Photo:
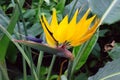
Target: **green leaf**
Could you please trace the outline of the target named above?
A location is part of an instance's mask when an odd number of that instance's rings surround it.
[[[120,58],[118,59],[117,59],[111,62],[108,62],[103,68],[99,69],[99,70],[95,75],[88,78],[88,80],[119,80],[120,78],[120,66],[119,61],[120,63]]]
[[[29,17],[35,16],[35,13],[36,15],[35,9],[29,9],[28,11],[27,9],[23,16],[25,18],[31,18]]]
[[[62,14],[63,12],[66,0],[60,0],[56,6],[56,9],[60,11]]]
[[[59,75],[52,75],[50,78],[50,80],[57,80],[58,76]]]
[[[43,50],[41,51],[47,52],[51,54],[54,54],[59,56],[64,57],[71,59],[73,59],[73,54],[72,56],[71,52],[66,49],[60,48],[56,48],[50,47],[50,46],[46,44],[38,43],[32,41],[18,40],[13,40],[16,42],[30,47],[34,48],[38,50]]]
[[[113,60],[120,58],[120,45],[116,44],[114,48],[110,51],[108,52],[110,56]]]
[[[42,67],[41,65],[40,75],[46,75],[48,72],[48,68],[46,67]]]
[[[6,57],[10,63],[11,62],[14,63],[15,62],[17,58],[17,54],[18,52],[15,45],[11,42],[10,41],[7,52]]]
[[[103,17],[103,15],[106,16],[103,21],[103,23],[111,24],[115,22],[120,20],[120,0],[89,0],[89,4],[91,9],[92,9],[92,12],[96,14],[100,17]]]
[[[84,44],[79,47],[79,50],[77,46],[77,51],[74,51],[76,48],[73,49],[74,52],[77,52],[73,54],[77,54],[75,57],[73,65],[73,70],[76,69],[74,70],[79,70],[86,61],[90,53],[95,45],[98,38],[99,32],[99,30],[97,30],[96,34],[94,34],[92,38]]]
[[[0,24],[0,30],[3,31],[4,35],[5,33],[7,37],[14,43],[21,53],[25,59],[28,64],[30,68],[32,68],[31,65],[30,59],[28,57],[22,48],[19,44],[13,41],[12,37],[8,31],[2,26]],[[33,69],[33,75],[34,75],[36,80],[38,80],[38,78],[34,68]],[[5,60],[3,59],[4,60],[0,62],[2,62]],[[6,80],[7,80],[7,79],[6,78]]]
[[[103,0],[88,0],[89,2],[89,6],[92,10],[93,13],[97,14],[97,16],[102,17],[105,12],[108,8],[113,0],[105,0],[107,1]]]
[[[81,50],[81,49],[83,45],[79,46],[77,46],[73,48],[74,57],[75,56],[77,56],[78,51]]]
[[[6,35],[4,35],[0,41],[0,60],[4,60],[7,50],[8,46],[10,41]],[[7,30],[11,35],[13,33],[16,23],[19,17],[19,10],[17,5],[16,4],[15,10],[9,24],[7,28]],[[23,5],[24,1],[25,0],[21,0],[21,4]]]
[[[28,34],[29,34],[33,36],[36,36],[42,33],[43,31],[43,30],[39,23],[35,23],[27,30]]]

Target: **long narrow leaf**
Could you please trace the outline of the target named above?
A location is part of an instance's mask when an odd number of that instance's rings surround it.
[[[10,41],[6,35],[4,35],[0,41],[0,60],[4,60],[8,46]],[[16,23],[19,17],[19,13],[18,6],[16,5],[14,13],[7,28],[7,30],[11,35],[13,33]],[[24,1],[25,0],[21,0],[21,4],[23,5]]]

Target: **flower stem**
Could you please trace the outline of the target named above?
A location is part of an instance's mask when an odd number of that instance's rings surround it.
[[[51,74],[52,68],[56,58],[56,55],[53,55],[52,61],[49,68],[48,74],[46,80],[49,80]]]
[[[37,68],[37,73],[39,80],[40,78],[40,71],[42,62],[43,56],[43,51],[40,51],[38,59]]]
[[[69,80],[71,80],[72,74],[71,70],[72,72],[73,62],[74,61],[69,61],[68,67],[67,78]]]
[[[29,35],[27,33],[27,31],[24,18],[23,19],[22,8],[20,4],[19,0],[17,0],[18,8],[20,13],[21,19],[22,17],[22,22],[25,33],[25,36]]]
[[[25,57],[22,57],[23,67],[23,76],[24,80],[27,80],[27,75],[26,66],[26,62],[24,58]]]

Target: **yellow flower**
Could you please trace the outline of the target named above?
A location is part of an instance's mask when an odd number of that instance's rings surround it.
[[[96,15],[93,16],[89,18],[87,18],[90,11],[90,9],[88,9],[82,18],[77,22],[78,11],[77,9],[73,17],[69,23],[68,20],[68,15],[65,16],[63,20],[59,23],[58,22],[56,14],[56,10],[54,9],[53,8],[53,13],[51,22],[50,25],[44,15],[42,17],[40,20],[45,33],[47,43],[51,46],[55,47],[61,45],[77,46],[83,43],[91,38],[91,37],[95,32],[97,28],[99,22],[97,19],[91,27],[91,24],[95,18]]]

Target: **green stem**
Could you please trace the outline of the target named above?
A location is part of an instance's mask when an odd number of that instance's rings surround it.
[[[39,80],[40,78],[40,71],[42,62],[43,56],[43,51],[40,51],[39,54],[37,66],[37,73]],[[43,0],[39,0],[38,9],[38,10],[36,18],[38,18],[38,15],[40,15],[41,5],[42,7]]]
[[[27,73],[26,66],[26,62],[23,56],[22,56],[23,68],[23,79],[26,80],[27,80]],[[18,31],[21,35],[22,32],[21,31],[19,22],[17,22],[18,27]],[[19,35],[19,38],[22,39],[22,37],[23,36]],[[24,46],[21,47],[24,49]]]
[[[24,20],[22,12],[22,8],[20,4],[19,0],[17,0],[18,7],[20,14],[20,15],[22,19],[23,27],[24,27],[25,35],[25,36],[29,35],[27,33],[27,29],[25,24],[25,20]]]
[[[38,14],[37,12],[38,16],[40,14],[40,10],[43,2],[43,0],[39,0],[38,9]]]
[[[53,55],[52,61],[49,68],[48,74],[46,80],[49,80],[51,74],[52,68],[56,58],[56,55]]]
[[[36,73],[35,68],[34,69],[31,65],[31,61],[28,57],[24,51],[19,45],[19,44],[15,42],[12,40],[13,42],[22,54],[25,59],[27,62],[30,68],[31,68],[35,78],[35,80],[39,80]]]
[[[31,74],[35,79],[38,78],[37,73],[33,70],[35,70],[35,66],[33,62],[32,56],[30,48],[26,47],[25,46],[25,51],[30,61],[30,65],[31,67],[30,66],[31,72]]]
[[[27,80],[27,75],[26,66],[26,62],[24,58],[25,57],[22,57],[23,67],[23,79],[26,80]]]
[[[8,74],[5,61],[3,61],[1,62],[0,60],[0,70],[3,76],[2,78],[4,78],[5,80],[9,80]],[[4,79],[2,79],[2,80],[3,80]]]
[[[24,80],[27,80],[27,73],[26,66],[26,62],[24,58],[25,57],[22,57],[23,67],[23,76]],[[24,27],[25,35],[27,35],[27,34],[24,21],[21,9],[20,5],[18,0],[17,1],[18,7],[20,14],[21,17],[22,15],[22,19]],[[18,32],[21,34],[21,29],[19,23],[20,22],[16,22],[18,23]],[[25,49],[25,46],[22,46],[23,49]],[[20,34],[20,39],[22,39],[22,37]]]
[[[71,75],[72,77],[71,70],[72,72],[73,61],[69,61],[68,67],[67,78],[69,80],[71,80]]]
[[[37,68],[37,73],[39,80],[40,78],[40,71],[42,62],[43,56],[43,51],[40,51],[38,59]]]
[[[33,70],[34,64],[32,58],[31,49],[27,47],[25,47],[25,50],[31,62],[31,69],[32,73],[31,71],[32,76],[36,77],[35,76],[35,74],[33,74]],[[24,29],[25,33],[25,36],[28,36],[27,31],[26,24],[25,26],[25,21],[23,17],[22,10],[22,8],[20,4],[19,0],[17,0],[18,7],[20,12],[20,16],[21,16]]]

